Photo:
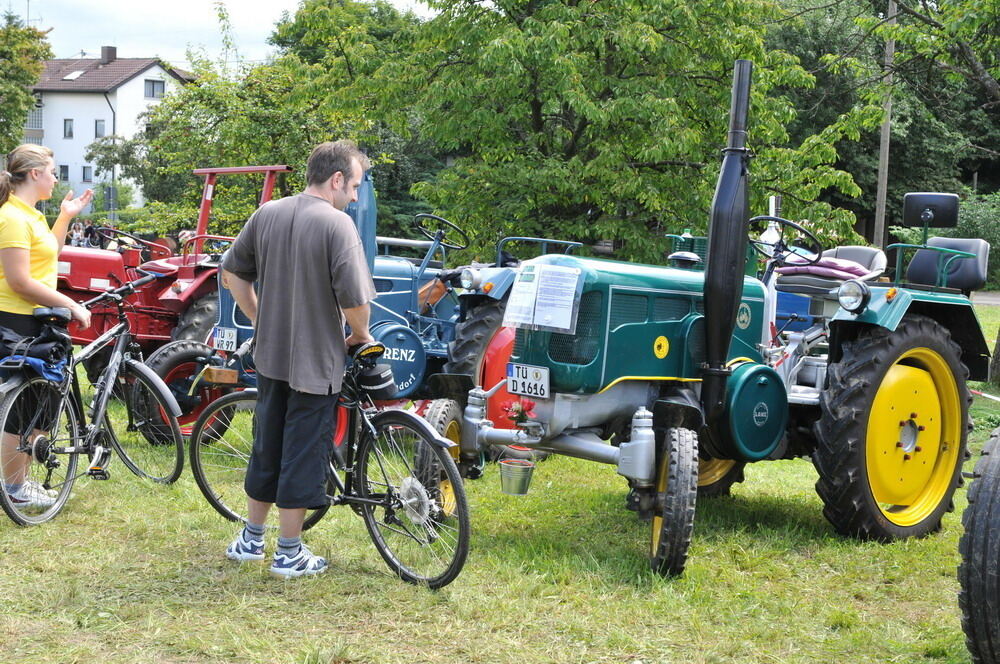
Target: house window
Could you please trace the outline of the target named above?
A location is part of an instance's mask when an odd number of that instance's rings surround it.
[[[27,118],[26,129],[35,130],[43,130],[43,108],[34,108],[29,111]]]
[[[59,181],[65,182],[69,180],[69,165],[59,165]]]
[[[155,80],[147,79],[145,82],[145,98],[161,98],[164,96],[165,88],[165,82],[161,80]]]
[[[92,182],[93,178],[93,166],[82,166],[82,182]]]
[[[106,135],[105,128],[105,120],[101,119],[97,119],[95,122],[95,138],[101,138]]]
[[[64,119],[64,138],[73,138],[73,119]]]

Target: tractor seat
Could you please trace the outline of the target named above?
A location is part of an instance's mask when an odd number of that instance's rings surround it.
[[[777,268],[778,275],[775,284],[776,291],[836,299],[836,291],[843,282],[849,279],[872,281],[883,273],[887,265],[887,258],[882,250],[874,247],[856,246],[846,246],[829,249],[823,252],[819,261],[812,265],[790,265]]]
[[[967,238],[931,237],[927,239],[927,246],[959,250],[975,254],[975,258],[963,257],[955,258],[947,264],[946,280],[940,285],[960,290],[967,294],[982,287],[986,283],[988,261],[990,246],[985,240],[977,238]],[[928,249],[919,249],[915,253],[906,270],[906,281],[917,284],[937,285],[938,268],[949,258],[948,254]]]

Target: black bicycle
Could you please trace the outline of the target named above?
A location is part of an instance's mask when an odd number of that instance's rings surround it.
[[[142,362],[140,350],[132,338],[123,298],[161,275],[149,274],[82,303],[86,308],[109,301],[118,305],[118,323],[74,355],[65,327],[71,319],[68,308],[36,308],[35,317],[42,321],[42,332],[37,337],[21,340],[6,350],[10,353],[0,361],[0,369],[7,377],[0,386],[0,457],[4,486],[0,493],[0,505],[10,518],[19,525],[35,525],[53,518],[64,506],[78,477],[85,475],[98,481],[110,478],[108,467],[115,452],[133,474],[161,483],[172,483],[180,476],[183,466],[183,439],[178,423],[179,407],[164,382]],[[78,367],[111,344],[107,365],[85,400],[78,376]],[[39,358],[38,348],[48,351],[49,357]],[[62,355],[57,362],[51,355],[55,352]]]
[[[456,579],[468,555],[470,521],[464,488],[453,457],[457,450],[453,443],[440,437],[421,417],[399,410],[376,411],[371,399],[376,386],[365,379],[378,374],[377,360],[385,353],[385,345],[371,342],[353,351],[339,400],[336,431],[331,436],[328,495],[330,505],[348,505],[361,516],[378,551],[393,572],[406,582],[438,588]],[[257,390],[249,389],[221,396],[200,414],[190,438],[190,461],[197,484],[213,508],[230,521],[246,522],[245,473],[253,444]],[[313,527],[328,511],[328,507],[307,511],[304,528]]]

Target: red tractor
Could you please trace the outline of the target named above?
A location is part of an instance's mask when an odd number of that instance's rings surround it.
[[[278,173],[292,171],[287,165],[195,169],[193,174],[204,177],[204,187],[195,234],[184,240],[178,255],[163,243],[147,240],[114,228],[103,228],[98,232],[109,242],[108,249],[65,246],[59,257],[59,291],[78,301],[87,300],[99,293],[139,277],[138,269],[171,275],[171,279],[159,279],[127,298],[128,315],[135,339],[147,356],[161,346],[173,340],[207,341],[215,324],[218,306],[217,277],[221,253],[233,238],[207,234],[217,176],[227,174],[264,174],[264,183],[260,199],[261,204],[271,199]],[[117,310],[111,305],[92,309],[92,327],[82,331],[75,322],[68,328],[75,344],[87,345],[116,323]],[[106,354],[98,353],[86,366],[89,378],[94,379],[106,363]]]

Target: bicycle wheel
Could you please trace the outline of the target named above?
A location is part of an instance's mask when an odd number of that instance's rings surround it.
[[[355,472],[356,487],[360,497],[375,500],[378,504],[362,504],[362,515],[376,548],[389,567],[404,581],[439,588],[451,582],[461,570],[467,557],[470,533],[469,512],[463,485],[458,470],[448,451],[435,445],[416,416],[400,411],[385,411],[371,418],[376,436],[366,435],[359,446]]]
[[[160,483],[169,484],[179,478],[183,468],[184,444],[178,422],[149,378],[133,370],[126,365],[122,365],[117,381],[122,398],[111,400],[106,410],[105,424],[112,446],[125,464],[134,474]]]
[[[39,524],[52,518],[61,511],[69,496],[76,477],[78,453],[62,451],[79,443],[79,423],[70,401],[62,399],[59,386],[41,377],[32,377],[19,384],[6,394],[0,404],[0,430],[2,437],[0,448],[0,465],[2,469],[3,485],[0,489],[0,506],[15,523],[23,526]]]
[[[244,481],[253,445],[257,391],[249,389],[222,396],[203,410],[196,422],[190,438],[190,463],[197,485],[211,506],[227,520],[245,522],[247,515],[247,498],[244,488]],[[307,512],[302,529],[308,529],[317,523],[328,510],[328,506]],[[277,510],[272,510],[266,526],[277,527]]]

